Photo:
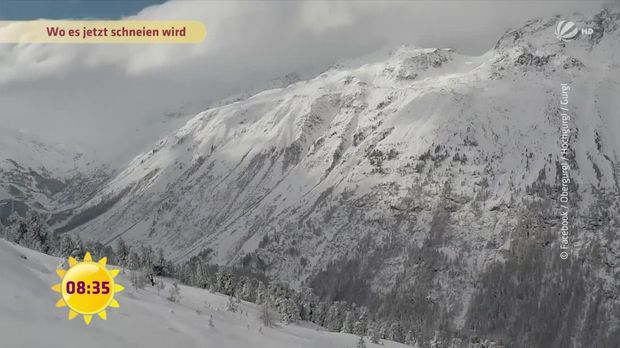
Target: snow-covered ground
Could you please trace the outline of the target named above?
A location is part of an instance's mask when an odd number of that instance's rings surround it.
[[[119,274],[118,282],[127,288],[116,296],[122,307],[109,309],[107,322],[95,317],[89,326],[85,325],[80,316],[72,321],[67,321],[67,308],[54,308],[59,295],[49,288],[58,281],[55,269],[63,260],[49,256],[0,240],[0,347],[6,348],[75,347],[178,347],[237,348],[249,347],[280,348],[306,347],[337,348],[354,347],[359,338],[354,335],[330,332],[307,323],[285,325],[278,324],[272,328],[263,327],[258,317],[258,308],[253,304],[243,302],[235,313],[224,310],[228,297],[201,289],[181,286],[181,303],[173,303],[166,300],[167,288],[158,296],[155,289],[148,287],[137,292],[131,287],[127,274]],[[401,344],[384,341],[382,347],[408,347]],[[367,342],[366,347],[380,347]],[[215,327],[209,327],[210,316]],[[171,285],[166,281],[166,288]]]
[[[167,258],[180,262],[207,249],[213,263],[239,266],[269,275],[294,287],[307,286],[333,294],[344,283],[346,300],[362,305],[375,294],[412,316],[434,325],[417,325],[424,339],[477,330],[476,335],[498,338],[515,346],[558,347],[595,345],[617,347],[620,328],[617,318],[620,301],[611,295],[619,290],[620,142],[617,137],[620,84],[620,13],[604,11],[590,18],[575,15],[571,18],[580,28],[593,27],[596,34],[567,42],[558,41],[554,33],[559,17],[533,20],[518,29],[508,31],[484,56],[467,56],[449,49],[429,49],[406,46],[337,65],[313,79],[300,81],[202,112],[95,187],[74,199],[64,199],[69,209],[53,209],[61,218],[52,227],[112,246],[121,236],[130,246],[145,245],[163,249]],[[237,325],[227,325],[236,316],[215,311],[216,329],[207,328],[208,307],[200,317],[194,310],[206,301],[214,308],[225,299],[198,290],[184,289],[184,298],[174,315],[166,311],[165,300],[152,293],[139,294],[137,302],[151,304],[129,312],[138,318],[166,320],[154,335],[182,333],[200,343],[205,334],[220,348],[241,328],[256,335],[258,325],[251,313]],[[341,347],[351,346],[356,338],[325,333],[316,338],[313,331],[292,326],[259,335],[268,347],[323,345],[322,339]],[[566,264],[557,255],[561,245],[559,193],[570,180],[571,273],[565,277]],[[30,172],[18,170],[9,183],[18,182]],[[566,305],[562,319],[553,312],[559,302]],[[183,321],[186,305],[191,325],[174,326]],[[39,194],[37,182],[27,182],[24,186]],[[21,194],[5,184],[7,194],[17,198]],[[164,314],[144,310],[160,304]],[[232,340],[234,348],[247,343]],[[128,304],[137,297],[125,294]],[[556,296],[566,294],[566,304]],[[561,117],[563,107],[570,118]],[[369,294],[349,290],[368,290]]]
[[[105,181],[112,171],[109,167],[95,160],[94,154],[81,148],[75,148],[68,144],[48,143],[39,140],[24,132],[0,127],[0,223],[6,223],[8,217],[15,213],[23,216],[29,211],[36,211],[42,214],[53,214],[57,212],[64,212],[81,206],[81,202],[89,199],[99,186]],[[49,221],[61,222],[62,218],[53,218]]]
[[[242,101],[206,110],[134,160],[75,211],[67,229],[85,239],[112,245],[119,236],[132,245],[146,243],[163,248],[169,258],[181,261],[211,247],[214,263],[237,264],[250,254],[259,254],[269,273],[296,286],[310,280],[331,262],[349,257],[362,236],[371,236],[376,245],[395,238],[420,246],[430,234],[437,209],[442,209],[442,192],[452,190],[450,214],[455,223],[453,241],[439,248],[443,256],[468,261],[467,269],[483,270],[488,263],[503,260],[501,254],[510,249],[510,231],[518,222],[514,208],[531,200],[527,189],[535,185],[556,185],[561,154],[559,106],[562,83],[570,83],[571,145],[576,160],[571,176],[583,198],[582,211],[590,211],[597,191],[617,192],[617,160],[620,146],[615,135],[618,83],[618,32],[611,23],[600,41],[584,38],[566,45],[554,37],[555,18],[534,21],[503,36],[495,47],[478,57],[464,55],[449,49],[429,49],[407,46],[355,60],[329,70],[315,78],[260,93]],[[387,285],[402,268],[383,269],[387,279],[375,282],[377,286]],[[390,226],[399,226],[398,238]]]

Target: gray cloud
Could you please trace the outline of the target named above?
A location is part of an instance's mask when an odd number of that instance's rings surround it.
[[[270,79],[294,71],[319,71],[339,60],[357,57],[381,48],[406,43],[424,47],[452,47],[466,54],[478,55],[491,48],[495,42],[508,28],[521,26],[528,19],[562,14],[569,17],[572,12],[591,13],[601,9],[603,2],[465,1],[299,2],[285,1],[255,2],[172,1],[147,8],[135,17],[158,19],[200,19],[207,25],[209,32],[204,44],[190,46],[162,45],[0,45],[0,119],[2,126],[20,129],[50,141],[71,143],[80,148],[93,148],[105,159],[125,159],[126,153],[132,155],[164,133],[178,126],[182,120],[163,116],[170,113],[190,114],[227,95],[260,86]]]

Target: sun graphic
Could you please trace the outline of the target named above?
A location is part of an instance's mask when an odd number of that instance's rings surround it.
[[[57,269],[56,273],[61,278],[61,282],[52,286],[52,290],[61,294],[61,298],[56,302],[56,307],[69,307],[68,319],[71,320],[82,313],[84,321],[89,326],[93,315],[97,314],[103,320],[107,319],[107,307],[119,308],[119,304],[114,297],[116,293],[121,292],[125,287],[115,283],[114,279],[120,271],[116,269],[107,270],[106,266],[107,258],[103,257],[97,262],[93,262],[91,254],[86,251],[83,261],[79,263],[74,257],[69,257],[69,270]]]

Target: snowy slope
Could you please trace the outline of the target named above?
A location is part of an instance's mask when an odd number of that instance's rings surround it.
[[[0,128],[0,220],[4,220],[14,212],[23,216],[28,210],[34,210],[46,214],[64,210],[74,207],[93,193],[94,187],[99,185],[109,176],[109,171],[102,165],[90,160],[92,156],[68,150],[66,145],[43,143],[22,132],[8,129]]]
[[[126,287],[125,291],[116,296],[122,307],[108,310],[108,319],[104,322],[95,317],[89,327],[79,317],[70,322],[66,318],[66,308],[55,308],[54,304],[58,299],[58,294],[50,290],[50,286],[58,281],[55,270],[62,260],[19,247],[0,240],[0,295],[0,346],[7,348],[74,347],[146,347],[150,348],[165,347],[194,347],[233,348],[248,347],[265,348],[318,347],[331,348],[354,347],[359,338],[353,335],[328,332],[303,323],[277,326],[273,328],[260,327],[256,305],[243,303],[237,313],[225,312],[226,296],[210,293],[205,290],[181,286],[181,303],[171,303],[152,289],[144,289],[136,293],[124,275],[119,275],[119,283]],[[401,344],[385,341],[381,347],[392,348],[407,347]],[[214,327],[207,325],[210,315],[213,319]],[[379,347],[368,342],[366,347]]]
[[[560,96],[559,82],[572,83],[576,127],[581,133],[574,146],[581,170],[577,173],[583,195],[589,195],[590,186],[615,187],[614,167],[620,146],[611,130],[618,122],[611,112],[616,106],[613,96],[618,93],[617,32],[610,33],[601,43],[581,42],[562,44],[553,37],[553,19],[529,23],[515,40],[511,33],[493,50],[480,57],[465,57],[449,50],[404,47],[379,60],[338,67],[314,79],[280,89],[266,91],[244,101],[209,110],[195,117],[177,132],[161,140],[152,150],[137,157],[83,209],[118,200],[113,207],[75,231],[85,231],[84,237],[110,241],[122,234],[128,240],[143,241],[164,247],[181,258],[208,246],[217,250],[220,261],[227,262],[256,248],[260,240],[276,226],[279,230],[307,217],[326,194],[332,198],[349,195],[359,198],[384,185],[397,184],[394,196],[383,199],[383,204],[366,210],[366,214],[385,214],[385,208],[398,203],[412,185],[422,185],[430,179],[426,205],[434,205],[434,197],[449,177],[453,188],[466,202],[476,197],[476,184],[486,180],[493,194],[485,204],[490,207],[506,204],[545,172],[548,184],[555,179],[558,156],[558,119],[554,109]],[[322,240],[332,243],[335,231],[330,231]],[[606,150],[597,150],[595,137],[605,144]],[[424,160],[442,156],[429,167]],[[544,64],[536,66],[538,57],[548,57]],[[468,160],[453,161],[455,154]]]
[[[596,34],[566,43],[556,40],[553,29],[559,18],[535,20],[504,35],[493,49],[479,57],[464,56],[449,49],[425,49],[405,46],[395,51],[337,66],[314,79],[263,92],[239,102],[207,110],[131,162],[70,220],[65,230],[111,244],[120,236],[132,243],[164,247],[168,255],[182,260],[207,248],[213,249],[214,261],[262,272],[297,285],[310,285],[327,297],[336,294],[359,303],[377,296],[393,300],[381,304],[384,311],[400,309],[422,319],[419,329],[428,338],[441,326],[461,333],[471,330],[508,339],[523,339],[523,345],[567,346],[569,342],[586,342],[593,336],[610,343],[620,335],[620,324],[613,314],[620,308],[619,283],[620,143],[616,134],[620,126],[617,116],[620,74],[620,14],[603,12],[591,18],[572,17],[580,27],[594,27]],[[569,155],[571,187],[571,261],[564,263],[558,258],[560,217],[557,191],[561,182],[560,119],[561,82],[570,84],[571,142]],[[555,288],[570,305],[562,315],[567,325],[552,328],[551,310],[558,306]],[[539,294],[544,299],[535,301],[530,294]]]
[[[53,173],[58,176],[62,177],[69,176],[80,167],[86,165],[85,161],[81,159],[82,155],[65,150],[57,144],[56,145],[46,144],[36,140],[25,133],[18,131],[5,128],[0,128],[0,157],[3,167],[7,166],[6,160],[14,160],[24,167]]]
[[[299,83],[289,88],[266,91],[245,101],[210,110],[196,117],[175,134],[164,139],[151,151],[138,157],[110,183],[102,195],[115,196],[131,188],[131,194],[121,201],[132,208],[123,213],[125,204],[121,204],[93,224],[83,227],[95,234],[124,231],[134,225],[125,235],[130,239],[142,239],[153,222],[139,213],[134,217],[134,210],[148,211],[163,203],[164,197],[176,201],[171,206],[178,211],[187,211],[184,218],[177,216],[175,221],[193,223],[185,218],[191,213],[193,220],[202,220],[205,229],[227,225],[242,215],[273,205],[275,215],[289,204],[276,202],[285,199],[296,202],[310,193],[309,201],[327,187],[341,181],[341,174],[361,172],[366,175],[372,168],[364,158],[369,147],[380,141],[375,139],[403,120],[412,98],[432,101],[439,97],[433,93],[451,82],[442,79],[436,87],[433,80],[410,81],[409,70],[416,71],[416,64],[426,65],[428,59],[446,59],[454,55],[451,51],[404,48],[394,54],[389,61],[366,65],[352,71],[331,71],[311,81]],[[183,248],[194,244],[203,233],[196,236],[186,235],[196,229],[178,226],[188,231],[173,246],[163,239],[168,248]],[[397,138],[411,136],[399,133],[392,142],[400,142],[406,152],[418,153],[428,145],[423,142],[408,144]],[[334,153],[349,150],[358,160],[342,161],[334,159]],[[464,58],[458,57],[459,62],[449,62],[450,70],[462,68]],[[364,144],[354,144],[353,136],[371,138]],[[201,204],[187,208],[179,200]],[[412,127],[422,134],[431,129]],[[103,199],[95,198],[90,205],[100,204]],[[391,103],[389,113],[381,110]],[[393,113],[401,108],[400,119]],[[149,236],[154,243],[158,234]],[[363,166],[356,166],[358,161],[364,161]],[[428,71],[439,75],[443,71]],[[339,170],[329,177],[332,169]],[[228,238],[222,243],[235,241]],[[108,226],[103,231],[98,226]],[[155,221],[154,226],[163,222]]]
[[[0,200],[29,195],[32,200],[42,204],[49,204],[49,197],[55,193],[64,190],[64,181],[57,179],[71,176],[76,166],[77,157],[54,147],[36,141],[19,132],[0,128],[0,173],[2,180],[0,188]]]

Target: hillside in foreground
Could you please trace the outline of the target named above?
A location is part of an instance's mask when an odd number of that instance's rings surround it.
[[[151,286],[137,291],[131,287],[127,274],[119,274],[118,282],[127,288],[116,296],[121,307],[108,310],[108,318],[105,322],[96,317],[88,327],[79,317],[71,321],[67,321],[67,309],[53,307],[59,296],[49,287],[58,281],[55,268],[62,263],[61,259],[49,256],[0,240],[0,295],[0,346],[8,348],[69,347],[183,347],[232,348],[249,347],[264,348],[307,347],[336,348],[354,347],[360,338],[354,335],[329,332],[322,328],[303,322],[288,325],[278,324],[271,328],[262,326],[256,305],[242,302],[236,313],[226,311],[227,296],[200,289],[182,286],[180,303],[169,302],[166,298],[169,281],[164,280],[166,287],[159,296]],[[366,340],[366,347],[404,348],[408,346],[384,340],[382,346],[371,344]],[[211,317],[214,327],[208,325]]]

